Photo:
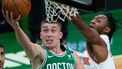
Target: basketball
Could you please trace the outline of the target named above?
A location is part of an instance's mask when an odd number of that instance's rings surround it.
[[[2,0],[2,7],[4,10],[8,10],[9,12],[13,12],[13,18],[17,18],[20,14],[21,15],[21,19],[29,14],[29,13],[31,9],[31,1],[29,0]]]

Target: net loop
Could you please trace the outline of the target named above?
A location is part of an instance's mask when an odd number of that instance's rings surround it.
[[[46,20],[49,21],[55,22],[59,20],[57,19],[63,20],[61,21],[65,21],[66,17],[67,18],[71,20],[71,16],[77,16],[75,15],[80,13],[78,12],[77,8],[72,7],[62,4],[57,3],[49,0],[45,0],[45,5],[46,13],[47,17]]]

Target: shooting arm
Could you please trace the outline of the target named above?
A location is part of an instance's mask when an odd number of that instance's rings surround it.
[[[13,13],[12,12],[10,13],[7,11],[6,10],[4,14],[4,10],[2,10],[3,15],[7,21],[15,31],[16,37],[18,41],[24,49],[27,55],[30,59],[31,60],[35,58],[37,56],[41,54],[43,57],[44,53],[43,55],[43,50],[40,46],[33,43],[32,43],[28,37],[20,27],[19,24],[18,20],[20,20],[21,16],[20,14],[15,20],[13,17]]]

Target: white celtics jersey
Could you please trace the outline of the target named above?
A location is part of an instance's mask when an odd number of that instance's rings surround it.
[[[84,51],[83,58],[87,59],[84,61],[86,61],[84,65],[85,69],[116,69],[115,66],[115,64],[112,56],[110,50],[110,45],[108,36],[104,35],[100,35],[100,37],[104,40],[107,45],[108,51],[108,55],[107,59],[103,62],[99,63],[96,63],[90,56],[87,51],[87,50]]]

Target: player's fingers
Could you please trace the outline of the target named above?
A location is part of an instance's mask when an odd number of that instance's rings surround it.
[[[80,15],[79,13],[76,13],[75,16],[71,16],[71,21],[74,22],[79,20],[80,18],[81,20]]]
[[[2,12],[4,17],[9,24],[10,22],[9,14],[8,10],[3,10],[2,8]]]
[[[13,12],[10,12],[10,19],[13,20]]]
[[[2,13],[7,22],[9,23],[9,19],[8,12],[7,10],[2,9]]]
[[[21,18],[21,15],[19,15],[16,19],[18,22]]]
[[[5,16],[8,21],[9,18],[9,13],[7,9],[5,12]]]
[[[4,9],[2,9],[2,13],[5,18],[5,16]]]

